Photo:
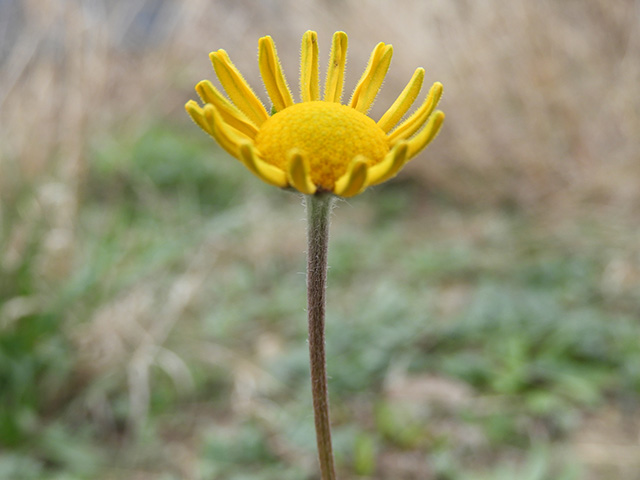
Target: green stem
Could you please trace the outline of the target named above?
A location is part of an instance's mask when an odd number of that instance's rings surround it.
[[[329,194],[314,194],[306,197],[306,204],[308,220],[307,281],[309,342],[311,381],[315,424],[319,460],[322,480],[335,480],[336,476],[332,451],[326,366],[324,329],[325,323],[326,284],[328,259],[329,218],[333,196]]]

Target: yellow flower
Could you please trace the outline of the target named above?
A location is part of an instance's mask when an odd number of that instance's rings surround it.
[[[302,40],[300,76],[301,102],[295,104],[283,73],[272,38],[268,35],[259,40],[259,62],[260,72],[273,106],[271,116],[223,49],[209,54],[215,71],[230,100],[226,98],[207,80],[197,83],[196,90],[205,105],[201,107],[193,99],[184,106],[195,122],[208,133],[230,154],[241,161],[252,173],[267,183],[283,188],[292,187],[303,193],[331,192],[344,198],[361,193],[366,187],[378,184],[395,176],[409,159],[414,157],[434,139],[442,124],[445,113],[434,110],[442,94],[442,83],[434,83],[422,105],[398,125],[418,96],[424,77],[424,69],[418,68],[398,98],[377,122],[367,115],[383,82],[391,61],[392,46],[380,43],[376,46],[348,104],[341,104],[347,49],[347,35],[343,32],[334,33],[323,98],[319,97],[318,49],[316,32],[306,31]]]

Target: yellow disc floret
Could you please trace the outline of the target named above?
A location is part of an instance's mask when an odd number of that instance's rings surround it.
[[[337,179],[344,175],[354,158],[361,155],[370,166],[380,163],[389,151],[389,143],[387,135],[371,118],[348,106],[329,102],[313,101],[293,105],[273,115],[261,127],[255,139],[256,148],[264,161],[287,171],[292,152],[298,152],[308,160],[312,182],[325,190],[332,190]]]

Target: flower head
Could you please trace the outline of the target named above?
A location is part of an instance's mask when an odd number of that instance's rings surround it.
[[[229,100],[207,80],[197,83],[196,90],[205,106],[191,100],[184,106],[195,122],[208,133],[230,154],[241,161],[250,171],[267,183],[284,188],[291,187],[305,194],[331,192],[339,196],[348,197],[361,193],[366,187],[383,182],[395,176],[405,164],[429,144],[437,134],[444,119],[444,112],[434,111],[442,93],[442,84],[434,83],[424,101],[413,113],[401,122],[418,95],[424,79],[424,69],[418,68],[398,98],[377,122],[367,115],[383,82],[391,61],[392,46],[380,43],[376,46],[348,104],[341,104],[347,49],[347,35],[343,32],[334,33],[323,96],[320,100],[319,84],[317,34],[307,30],[302,39],[300,74],[301,103],[295,103],[283,73],[273,40],[268,35],[259,40],[259,63],[261,75],[273,106],[270,114],[223,50],[211,53],[210,57],[219,80],[228,95]]]

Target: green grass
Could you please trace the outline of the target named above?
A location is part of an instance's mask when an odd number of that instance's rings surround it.
[[[44,249],[40,233],[47,225],[34,227],[30,250],[19,265],[3,272],[1,310],[17,298],[41,298],[38,308],[0,326],[0,478],[23,479],[217,478],[230,480],[317,479],[307,366],[304,269],[304,215],[298,197],[263,185],[197,133],[159,125],[114,144],[96,145],[78,219],[72,269],[66,277],[42,285],[36,267]],[[636,407],[640,394],[639,299],[633,291],[606,289],[602,281],[612,254],[604,229],[574,221],[575,229],[542,229],[540,220],[518,212],[484,211],[422,196],[420,186],[401,179],[339,204],[333,218],[328,297],[327,344],[336,455],[342,478],[527,479],[581,479],[585,468],[570,447],[585,415],[624,405]],[[460,401],[436,401],[417,387],[443,381],[448,393],[462,392]],[[585,242],[585,229],[595,233]]]

